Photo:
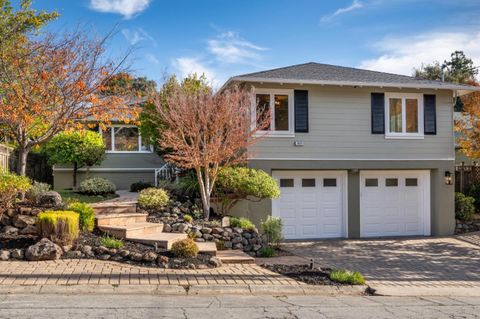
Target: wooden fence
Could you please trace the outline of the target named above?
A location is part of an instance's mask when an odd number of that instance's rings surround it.
[[[462,162],[460,165],[456,165],[455,170],[455,191],[463,193],[467,191],[471,185],[475,183],[480,182],[480,166],[474,160],[473,165],[466,165]]]
[[[0,144],[0,171],[9,171],[10,165],[10,158],[12,150],[12,149],[6,146]]]

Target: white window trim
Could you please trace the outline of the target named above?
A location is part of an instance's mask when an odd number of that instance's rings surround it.
[[[422,94],[410,93],[385,93],[385,139],[424,139],[424,103]],[[389,102],[391,98],[397,98],[402,100],[402,132],[400,133],[390,132],[390,111]],[[418,103],[418,133],[406,133],[406,99],[417,99]]]
[[[110,132],[111,136],[111,148],[110,150],[106,150],[106,153],[127,154],[136,154],[141,153],[146,154],[154,152],[152,146],[149,146],[149,150],[145,151],[141,150],[142,144],[142,140],[140,132],[138,126],[134,125],[120,124],[114,124],[107,127],[111,128]],[[118,128],[119,127],[130,127],[137,128],[138,132],[138,146],[139,146],[137,151],[117,151],[113,148],[115,148],[115,139],[114,128]],[[99,126],[99,133],[103,136],[105,133]]]
[[[294,90],[286,89],[255,89],[253,97],[252,107],[253,111],[252,113],[255,119],[257,118],[256,107],[256,94],[270,94],[270,108],[271,112],[270,125],[271,128],[274,128],[275,112],[274,99],[274,95],[288,95],[288,105],[289,127],[289,131],[276,131],[272,129],[268,130],[262,130],[258,132],[258,135],[263,135],[267,134],[268,137],[295,137],[294,128]],[[256,122],[255,120],[253,124],[253,129],[255,129]]]

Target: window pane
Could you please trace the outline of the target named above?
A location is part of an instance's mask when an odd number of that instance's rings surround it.
[[[365,186],[368,187],[377,187],[378,185],[378,179],[374,178],[369,178],[365,180]]]
[[[294,187],[294,180],[292,179],[280,179],[280,187]]]
[[[107,127],[105,131],[102,132],[103,138],[106,148],[107,151],[111,151],[112,149],[111,132],[112,127]]]
[[[417,178],[406,178],[405,183],[405,185],[410,187],[415,186],[417,186],[418,183]]]
[[[314,187],[316,186],[315,179],[302,179],[302,187]]]
[[[138,128],[134,127],[115,127],[114,131],[114,135],[115,151],[139,151],[138,138]]]
[[[336,179],[334,178],[324,178],[323,181],[323,186],[326,187],[336,187],[337,183],[336,185]]]
[[[390,98],[389,101],[389,105],[390,127],[390,132],[397,133],[401,133],[402,131],[402,100],[398,98]]]
[[[257,126],[261,125],[264,122],[270,111],[270,95],[268,94],[257,94],[256,97],[256,107],[257,121]],[[271,129],[270,128],[270,124],[267,125],[269,126],[263,126],[262,129],[267,130]]]
[[[389,187],[397,187],[398,185],[398,179],[396,178],[387,178],[386,181],[386,186]]]
[[[289,130],[288,107],[288,95],[275,95],[275,123],[275,130],[278,131],[287,131]]]
[[[151,146],[146,143],[146,142],[142,137],[141,140],[141,151],[151,151]]]
[[[418,133],[418,100],[416,99],[406,99],[406,132],[411,133]]]

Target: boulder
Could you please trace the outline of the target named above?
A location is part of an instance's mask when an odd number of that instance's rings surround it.
[[[59,193],[54,191],[47,191],[49,192],[42,193],[39,195],[37,201],[39,205],[52,206],[60,206],[62,203],[62,199]]]
[[[87,245],[85,245],[81,247],[81,252],[87,256],[93,256],[94,254],[91,246]]]
[[[161,255],[160,257],[159,255],[156,261],[158,266],[163,265],[163,266],[167,264],[168,264],[169,260],[169,258],[165,256]]]
[[[65,255],[67,258],[76,259],[81,258],[83,254],[82,253],[81,251],[77,250],[70,250],[72,251],[68,251]]]
[[[203,227],[201,230],[202,233],[205,234],[210,234],[212,231],[212,229],[207,227]]]
[[[210,265],[214,267],[221,267],[222,265],[222,264],[221,260],[217,257],[211,257],[208,262],[209,264]]]
[[[100,260],[108,260],[112,257],[108,254],[100,254],[102,255],[97,255],[96,258]]]
[[[130,251],[125,249],[120,249],[119,251],[119,255],[124,258],[128,257],[130,255]]]
[[[156,260],[158,256],[156,253],[152,252],[148,252],[144,254],[142,259],[144,260],[142,261],[148,262],[152,262]]]
[[[38,233],[37,227],[33,225],[29,225],[19,231],[20,234],[25,235],[37,235]]]
[[[183,233],[185,232],[189,229],[189,225],[185,223],[181,223],[183,224],[179,224],[177,230],[177,231]]]
[[[36,220],[34,217],[27,215],[23,215],[17,214],[13,219],[13,225],[16,227],[20,228],[24,228],[28,226],[31,226],[35,224]]]
[[[46,238],[44,238],[37,243],[27,248],[25,256],[28,260],[32,261],[53,260],[58,259],[62,256],[63,252],[61,247]]]
[[[143,255],[139,253],[134,253],[130,255],[130,259],[136,261],[142,261],[143,259]]]
[[[1,233],[7,235],[16,235],[18,233],[19,229],[15,227],[10,226],[6,226],[2,228]]]
[[[168,233],[172,231],[172,227],[168,224],[164,224],[163,231],[164,232],[168,232]]]
[[[9,260],[10,256],[10,251],[6,250],[0,250],[0,259],[1,261],[5,261]]]

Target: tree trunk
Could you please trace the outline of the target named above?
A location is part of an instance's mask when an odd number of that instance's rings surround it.
[[[73,172],[73,190],[76,190],[77,184],[77,177],[78,167],[77,163],[74,163]]]
[[[210,194],[208,194],[208,190],[205,186],[205,182],[202,176],[201,168],[196,168],[196,172],[197,180],[199,185],[200,193],[202,201],[203,212],[204,214],[204,218],[207,222],[209,220],[210,208]]]
[[[18,150],[18,158],[17,171],[18,175],[25,176],[26,176],[26,171],[27,161],[29,150],[29,149],[24,147],[20,147]]]

